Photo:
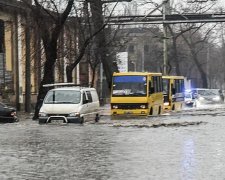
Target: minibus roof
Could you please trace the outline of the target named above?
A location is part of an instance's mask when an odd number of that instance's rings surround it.
[[[162,76],[162,73],[148,72],[120,72],[118,73],[113,73],[113,76],[130,75],[138,75],[136,76],[141,75],[153,75]]]
[[[163,79],[184,79],[184,76],[162,76]]]

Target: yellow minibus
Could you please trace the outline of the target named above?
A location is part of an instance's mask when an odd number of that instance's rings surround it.
[[[162,77],[162,73],[136,72],[122,72],[120,73],[114,73],[112,81],[111,100],[111,116],[124,115],[138,115],[142,116],[155,115],[160,115],[163,111],[163,100]]]
[[[163,86],[164,104],[164,109],[169,110],[181,110],[184,103],[184,96],[185,92],[184,81],[184,77],[182,76],[163,76]]]

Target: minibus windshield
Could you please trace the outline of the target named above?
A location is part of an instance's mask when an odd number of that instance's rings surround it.
[[[117,76],[113,77],[113,87],[112,96],[146,96],[147,90],[147,77],[145,76],[136,76],[130,75],[132,76]]]
[[[48,92],[44,101],[45,104],[76,104],[80,103],[81,95],[80,91],[72,90],[53,90]]]

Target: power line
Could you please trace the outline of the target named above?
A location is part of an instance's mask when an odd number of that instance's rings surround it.
[[[202,14],[196,14],[192,13],[194,14],[175,14],[165,15],[164,14],[165,18],[163,18],[163,15],[151,15],[145,16],[141,15],[131,16],[116,16],[106,17],[107,21],[108,19],[109,24],[119,24],[123,25],[136,24],[164,24],[162,23],[167,24],[188,23],[210,23],[221,22],[225,22],[225,13]]]

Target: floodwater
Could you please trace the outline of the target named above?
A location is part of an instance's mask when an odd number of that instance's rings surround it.
[[[175,113],[167,113],[159,117],[154,117],[142,119],[110,120],[109,116],[102,117],[100,123],[86,123],[83,125],[76,124],[60,125],[40,125],[31,119],[21,120],[17,123],[7,124],[0,124],[0,180],[45,180],[43,179],[53,180],[149,180],[225,180],[225,108],[220,106],[218,107],[210,107],[199,109],[194,109],[188,108],[181,112]],[[183,124],[180,127],[177,123]],[[191,122],[199,122],[194,124]],[[159,126],[152,126],[156,124]]]

